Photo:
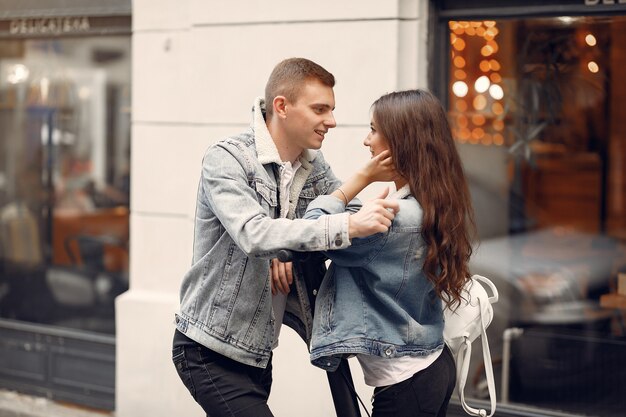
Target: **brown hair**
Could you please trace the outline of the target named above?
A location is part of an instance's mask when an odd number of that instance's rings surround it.
[[[335,83],[335,79],[333,75],[322,67],[314,62],[304,58],[290,58],[282,61],[275,66],[267,82],[265,90],[265,94],[266,112],[269,117],[273,111],[273,101],[276,96],[283,96],[294,103],[297,99],[305,82],[311,80],[317,80],[329,87],[334,87]]]
[[[471,240],[475,231],[470,195],[459,156],[454,143],[446,114],[439,100],[430,93],[423,90],[411,90],[390,93],[379,98],[373,105],[373,118],[377,129],[388,142],[394,163],[398,173],[407,179],[413,196],[417,199],[423,210],[421,234],[427,246],[427,251],[423,267],[424,272],[435,288],[436,293],[451,307],[460,304],[462,287],[470,277],[468,262],[472,252]]]

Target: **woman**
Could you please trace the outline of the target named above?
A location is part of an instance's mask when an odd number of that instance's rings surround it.
[[[395,182],[397,191],[388,197],[398,199],[400,208],[388,232],[354,240],[348,249],[326,252],[333,263],[318,293],[310,358],[314,364],[331,371],[343,355],[356,355],[363,369],[366,384],[375,387],[373,397],[373,416],[444,416],[455,384],[455,365],[449,349],[443,345],[442,299],[453,309],[460,300],[462,287],[470,275],[468,263],[472,250],[470,233],[474,228],[470,198],[462,167],[443,108],[434,95],[421,89],[386,94],[372,105],[371,131],[363,142],[372,152],[372,161],[330,196],[317,197],[308,208],[305,219],[343,211],[347,203],[371,181],[389,177]],[[390,161],[384,155],[389,150],[396,174],[389,174]]]

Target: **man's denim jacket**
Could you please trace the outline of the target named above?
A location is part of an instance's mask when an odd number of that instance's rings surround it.
[[[342,355],[365,354],[389,358],[411,355],[416,356],[429,354],[443,347],[443,323],[442,304],[422,269],[426,248],[420,232],[423,212],[417,200],[409,194],[408,187],[398,191],[395,196],[399,198],[400,210],[396,215],[388,232],[376,234],[365,238],[354,238],[350,247],[342,250],[325,252],[332,262],[317,295],[310,355],[313,364],[327,370],[335,370]],[[326,215],[345,211],[343,202],[333,196],[320,196],[310,205],[305,215],[306,219],[321,219]]]
[[[280,207],[277,182],[280,159],[264,120],[264,102],[260,98],[255,101],[252,126],[247,131],[237,136],[225,139],[210,147],[205,153],[197,198],[192,266],[183,279],[180,295],[181,304],[176,319],[177,329],[195,341],[219,353],[246,364],[259,367],[267,367],[272,347],[274,326],[269,277],[270,259],[276,257],[277,250],[317,251],[349,247],[348,213],[312,220],[301,219],[309,203],[318,196],[334,191],[340,184],[320,152],[306,150],[300,158],[301,166],[295,174],[290,192],[290,207]],[[308,342],[311,336],[312,314],[305,289],[300,278],[296,276],[294,288],[290,293],[283,322],[293,328]],[[278,218],[282,211],[286,211],[287,218]]]

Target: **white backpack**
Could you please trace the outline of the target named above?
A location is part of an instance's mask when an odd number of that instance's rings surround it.
[[[489,347],[486,333],[486,329],[493,319],[493,309],[492,304],[498,301],[498,292],[494,284],[488,279],[479,275],[473,275],[463,289],[461,303],[454,312],[444,306],[444,316],[445,322],[443,336],[455,359],[457,370],[457,381],[456,386],[461,404],[468,414],[481,417],[490,417],[495,413],[496,401],[495,385]],[[483,356],[491,407],[489,415],[484,409],[471,408],[465,401],[464,390],[468,374],[471,354],[471,343],[480,336],[482,337]],[[490,288],[493,295],[489,297],[483,284]]]

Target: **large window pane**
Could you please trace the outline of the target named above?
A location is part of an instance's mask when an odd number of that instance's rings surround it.
[[[572,17],[448,22],[450,47],[448,112],[470,182],[481,242],[472,261],[472,271],[491,278],[500,290],[501,301],[495,305],[496,317],[489,330],[493,360],[499,376],[499,399],[513,403],[589,415],[619,416],[626,407],[626,400],[621,394],[626,383],[626,343],[623,311],[601,306],[602,295],[617,291],[618,275],[626,271],[626,108],[623,104],[626,88],[623,76],[626,65],[626,17],[612,17]],[[473,385],[475,398],[485,396],[478,367]],[[510,348],[510,373],[501,374],[504,348]],[[505,329],[522,329],[508,332],[510,344],[504,342]]]
[[[14,40],[0,41],[0,317],[106,333],[114,333],[114,297],[128,288],[128,229],[130,134],[130,39],[126,37],[96,37],[76,39]]]

